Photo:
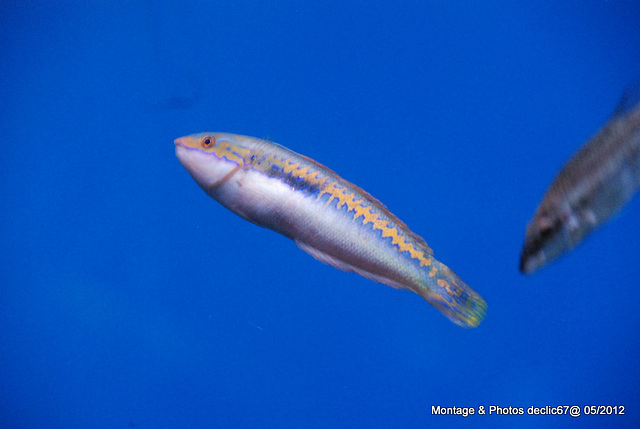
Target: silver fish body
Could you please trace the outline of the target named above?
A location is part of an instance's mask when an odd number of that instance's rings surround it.
[[[413,233],[382,204],[363,190],[341,178],[334,172],[312,160],[274,143],[250,137],[224,133],[201,133],[176,139],[176,154],[182,164],[206,193],[233,212],[257,225],[271,229],[295,241],[298,246],[316,259],[345,271],[355,272],[367,278],[393,287],[411,290],[419,294],[457,324],[467,327],[477,326],[486,314],[486,302],[445,265],[436,260],[425,240]]]
[[[640,81],[627,90],[614,114],[599,132],[577,152],[571,160],[564,166],[547,191],[527,228],[524,244],[520,260],[520,270],[528,275],[575,247],[588,235],[618,212],[632,197],[640,186]]]

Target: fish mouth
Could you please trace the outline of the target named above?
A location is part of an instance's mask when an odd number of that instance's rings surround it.
[[[197,148],[190,147],[183,138],[178,138],[174,140],[174,144],[176,155],[180,152],[185,153],[189,152],[198,151],[203,152]]]
[[[543,240],[538,236],[533,237],[526,237],[520,258],[519,271],[528,275],[539,269],[543,265],[544,265],[547,259],[543,247]]]
[[[184,141],[180,138],[179,138],[174,141],[175,155],[180,161],[183,165],[185,165],[183,161],[183,160],[187,155],[187,154],[192,152],[191,148],[185,145]]]
[[[542,255],[529,252],[524,250],[521,255],[519,267],[520,272],[527,275],[531,274],[539,268],[544,262]]]

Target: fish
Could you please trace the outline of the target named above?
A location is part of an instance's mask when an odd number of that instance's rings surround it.
[[[418,294],[456,324],[465,327],[476,327],[485,317],[487,306],[485,301],[448,267],[434,258],[432,250],[423,238],[414,233],[379,201],[357,186],[343,179],[330,169],[315,161],[273,142],[252,137],[227,133],[205,132],[178,138],[174,141],[176,156],[195,181],[209,196],[240,217],[259,226],[270,229],[293,240],[298,247],[319,261],[347,272],[354,272],[368,279],[396,288],[409,290]]]
[[[617,107],[607,122],[562,168],[546,192],[527,227],[518,269],[525,274],[531,274],[574,248],[595,230],[617,214],[632,198],[640,186],[640,80],[626,89]]]

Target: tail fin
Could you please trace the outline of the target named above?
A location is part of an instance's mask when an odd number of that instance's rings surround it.
[[[435,307],[452,321],[458,325],[466,328],[473,327],[477,327],[486,315],[487,305],[483,298],[472,289],[444,264],[434,260],[432,264],[427,271],[423,286],[418,293],[428,302]]]

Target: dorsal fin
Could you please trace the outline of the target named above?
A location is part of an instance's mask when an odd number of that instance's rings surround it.
[[[614,116],[620,116],[624,115],[634,108],[638,107],[638,104],[640,104],[640,79],[638,79],[624,91],[623,95],[619,103],[614,112]]]

